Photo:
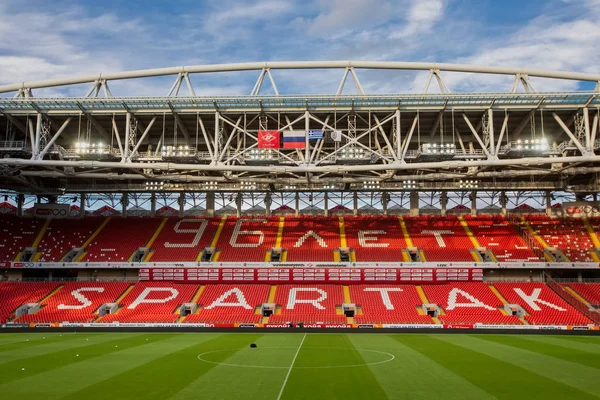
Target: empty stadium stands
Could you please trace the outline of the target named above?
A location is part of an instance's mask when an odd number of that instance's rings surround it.
[[[217,243],[217,247],[221,252],[219,260],[224,262],[231,261],[264,261],[266,252],[275,246],[279,224],[279,217],[264,218],[263,216],[256,218],[228,218],[225,223],[223,230]]]
[[[434,216],[404,217],[407,229],[415,247],[423,250],[427,261],[473,261],[473,258],[469,251],[474,247],[465,230],[456,216],[450,215],[446,217]]]
[[[454,282],[449,284],[439,285],[422,285],[423,289],[430,303],[435,304],[442,308],[439,318],[444,324],[472,324],[476,323],[517,325],[521,324],[517,317],[505,315],[500,309],[503,305],[502,301],[489,289],[487,284],[480,282]]]
[[[119,303],[119,312],[103,316],[100,320],[102,322],[110,322],[114,321],[135,323],[140,322],[153,322],[174,323],[179,319],[178,308],[184,303],[190,302],[200,285],[192,284],[186,284],[148,282],[144,283],[137,283],[129,293],[127,293]]]
[[[98,229],[105,219],[96,217],[90,217],[75,221],[67,219],[60,219],[52,220],[40,242],[38,248],[38,252],[42,253],[39,261],[49,261],[47,262],[60,261],[72,248],[81,247],[92,234]]]
[[[356,306],[359,311],[355,314],[354,321],[359,324],[434,324],[433,319],[427,315],[420,315],[416,308],[423,304],[414,285],[352,285],[349,287],[351,300]]]
[[[499,262],[524,261],[539,261],[539,259],[518,234],[510,222],[500,215],[494,216],[488,216],[484,215],[478,216],[472,216],[468,215],[464,217],[480,245],[492,251]]]
[[[46,221],[44,220],[29,218],[19,218],[9,215],[0,215],[0,261],[14,261],[17,256],[24,248],[32,246]]]
[[[260,306],[267,301],[270,285],[207,285],[197,301],[199,308],[197,312],[186,317],[184,322],[197,323],[260,323],[262,318],[262,314],[260,314]],[[256,312],[258,306],[259,313]]]
[[[528,314],[525,318],[530,324],[541,325],[585,325],[592,322],[568,304],[558,295],[547,286],[541,283],[508,283],[502,282],[493,284],[505,299],[511,304],[517,304],[521,306],[526,310]]]
[[[549,246],[555,247],[559,249],[568,257],[570,261],[579,262],[586,262],[591,261],[590,252],[594,247],[591,239],[584,225],[580,219],[571,218],[565,219],[550,218],[544,215],[528,215],[526,218],[531,226]]]
[[[334,261],[333,251],[340,247],[340,235],[338,218],[303,216],[301,217],[286,217],[283,232],[282,248],[288,250],[287,261]]]
[[[58,283],[50,283],[28,282],[16,283],[0,282],[0,322],[3,323],[9,320],[13,320],[15,316],[14,313],[19,307],[27,303],[37,303],[46,296],[52,293],[59,285]]]
[[[37,313],[23,316],[16,321],[20,322],[49,323],[66,321],[71,322],[92,322],[99,317],[95,312],[99,307],[105,303],[115,302],[118,298],[131,284],[123,282],[97,283],[92,282],[86,283],[78,283],[70,282],[62,284],[60,289],[52,296],[42,303],[42,308]]]
[[[102,229],[98,232],[96,237],[88,244],[83,261],[127,261],[137,248],[143,247],[150,238],[160,222],[158,218],[111,218]]]
[[[600,283],[570,283],[568,284],[563,284],[563,286],[571,288],[573,290],[591,305],[598,307],[600,306]]]
[[[354,217],[344,216],[347,246],[355,251],[357,261],[402,261],[402,250],[408,248],[397,217],[391,216],[364,216]]]
[[[526,311],[525,322],[534,325],[586,325],[592,322],[568,304],[549,287],[541,283],[495,283],[494,287],[500,295],[496,295],[484,282],[455,282],[446,284],[422,286],[424,298],[420,296],[416,285],[349,285],[349,298],[345,299],[343,286],[330,284],[300,285],[278,285],[272,300],[276,305],[276,313],[267,319],[269,323],[278,324],[291,322],[344,324],[348,321],[342,313],[341,305],[348,300],[358,307],[353,321],[358,324],[430,324],[434,323],[453,324],[471,324],[478,323],[498,325],[506,324],[521,325],[522,321],[501,311],[504,301],[522,306]],[[158,323],[186,322],[191,323],[260,323],[262,319],[259,306],[268,301],[270,286],[262,284],[229,284],[207,285],[202,289],[200,285],[168,282],[140,282],[133,284],[121,282],[38,283],[16,282],[0,282],[0,318],[2,322],[33,323],[85,322]],[[568,284],[591,303],[600,301],[600,284]],[[439,321],[423,314],[418,308],[427,301],[441,307]],[[16,318],[15,310],[28,303],[42,303],[39,311]],[[119,304],[118,312],[100,317],[96,312],[102,304],[114,302]],[[195,313],[186,316],[178,314],[183,303],[197,303],[199,307]]]
[[[218,228],[221,218],[168,218],[155,239],[151,247],[153,251],[151,255],[151,261],[195,261],[199,254],[204,248],[209,247]]]
[[[275,301],[277,308],[277,312],[268,319],[270,323],[302,322],[307,323],[331,323],[335,324],[346,323],[346,317],[337,313],[336,306],[341,306],[344,301],[343,289],[341,285],[319,285],[279,285],[276,292]]]

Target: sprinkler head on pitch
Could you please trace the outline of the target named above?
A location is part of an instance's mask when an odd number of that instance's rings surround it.
[[[255,348],[258,346],[254,343],[251,343],[250,346],[250,348]]]

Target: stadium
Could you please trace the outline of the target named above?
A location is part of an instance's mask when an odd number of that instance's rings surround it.
[[[600,108],[600,74],[454,64],[375,61],[302,61],[203,65],[122,72],[0,85],[0,271],[0,338],[1,392],[14,396],[37,398],[234,398],[587,398],[599,395],[600,269],[599,130]],[[379,72],[427,74],[422,92],[386,95],[365,93],[362,76]],[[280,93],[279,77],[299,71],[335,73],[340,83],[335,94]],[[257,80],[250,94],[241,96],[197,96],[194,78],[251,73]],[[156,78],[172,80],[170,90],[161,97],[113,96],[110,85]],[[453,92],[447,77],[461,75],[476,82],[500,77],[513,83],[503,93]],[[558,93],[543,88],[551,80],[581,81],[591,89]],[[79,96],[47,96],[67,88],[83,89]]]

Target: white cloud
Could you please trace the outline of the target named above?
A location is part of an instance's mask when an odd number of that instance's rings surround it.
[[[430,31],[432,27],[443,15],[445,4],[445,0],[417,0],[412,2],[408,15],[406,24],[400,32],[394,32],[391,36],[393,39],[401,37],[410,36],[420,33]]]

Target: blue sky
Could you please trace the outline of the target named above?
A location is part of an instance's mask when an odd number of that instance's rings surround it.
[[[64,0],[27,0],[16,1],[0,0],[0,83],[117,71],[185,65],[280,60],[361,60],[428,61],[539,68],[574,71],[599,72],[600,0],[293,0],[211,1],[105,0],[100,2]],[[341,71],[273,71],[281,93],[330,93],[335,91],[341,77]],[[365,91],[372,93],[397,93],[423,90],[426,73],[379,71],[358,71]],[[258,72],[191,77],[199,95],[229,95],[250,93]],[[485,91],[508,90],[513,82],[511,77],[471,76],[467,74],[446,74],[445,78],[452,91]],[[112,83],[111,87],[114,95],[165,95],[172,83],[172,77]],[[533,81],[538,90],[593,89],[574,82],[542,80]],[[43,94],[82,95],[88,87],[72,87],[65,91],[47,90]]]

